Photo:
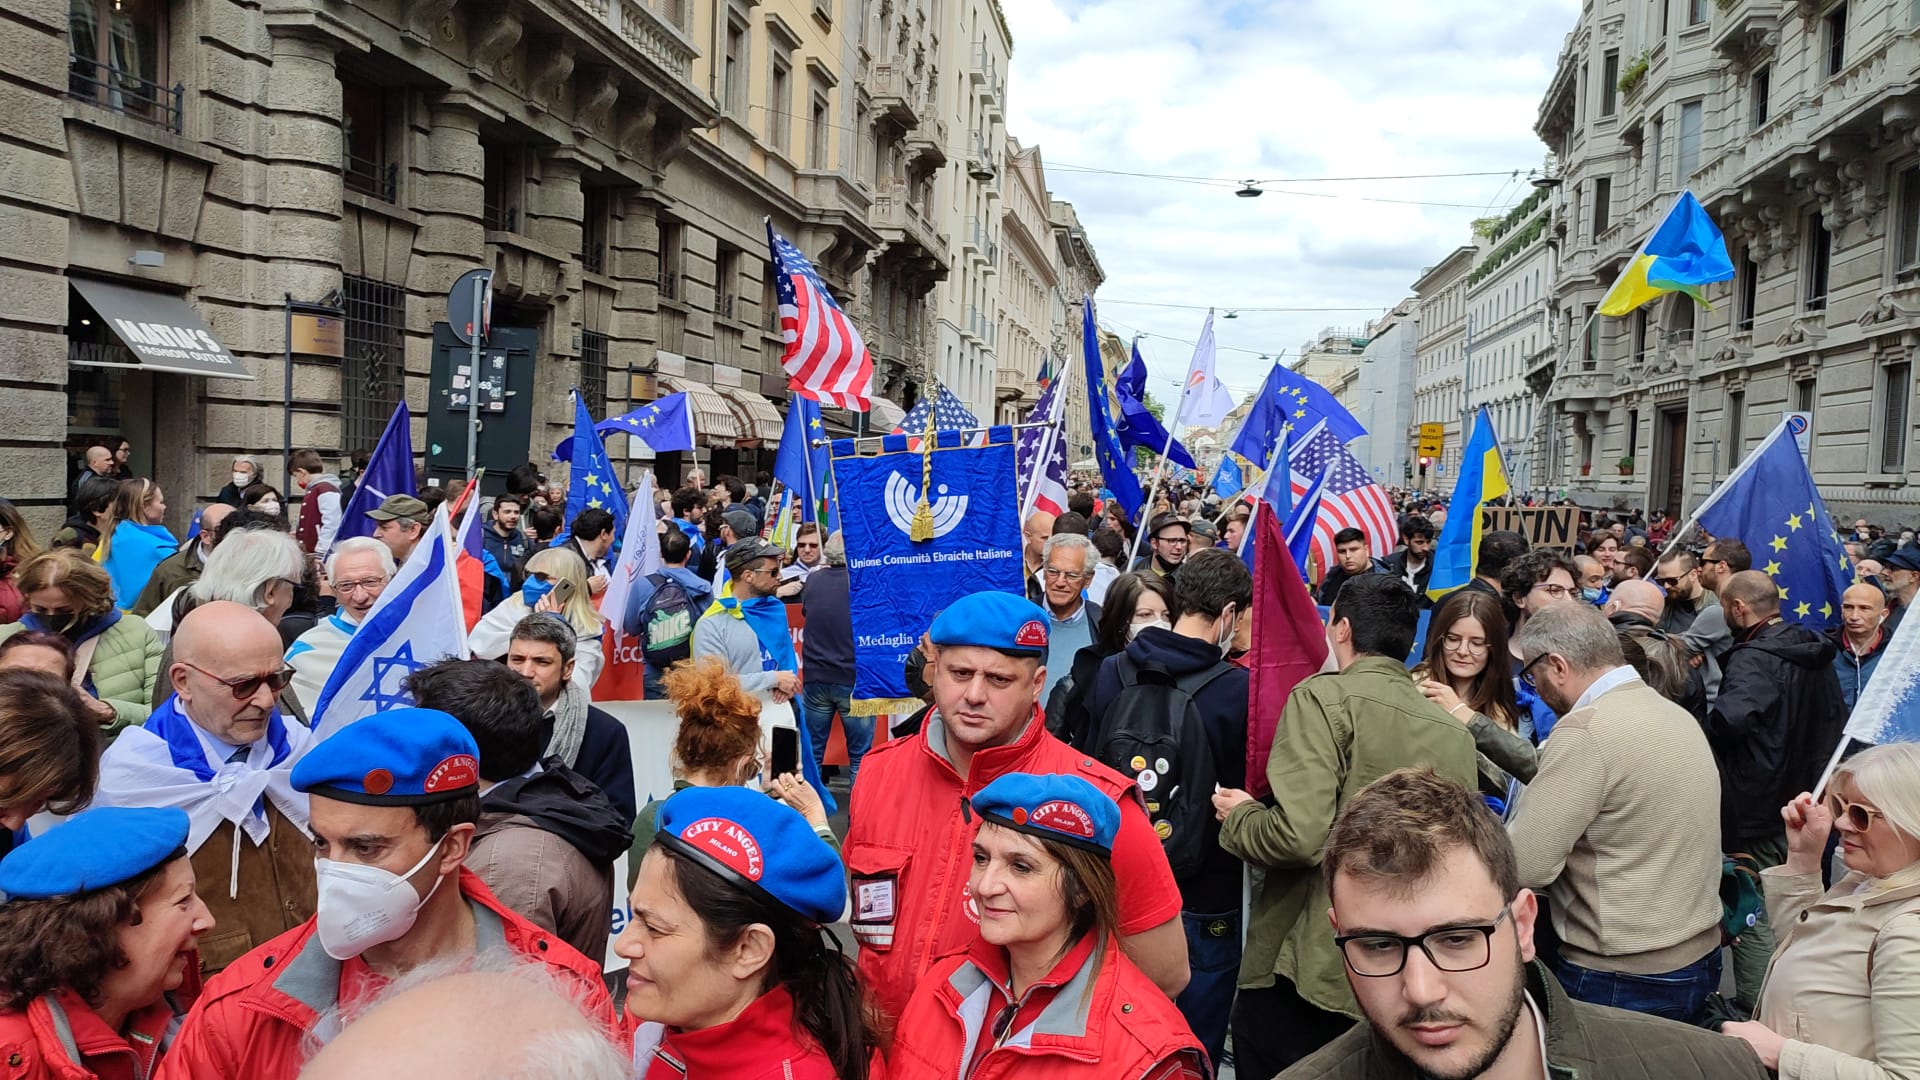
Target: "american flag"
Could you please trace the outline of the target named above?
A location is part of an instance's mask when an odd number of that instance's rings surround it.
[[[926,429],[929,409],[932,410],[935,430],[969,430],[981,428],[980,421],[944,385],[936,384],[932,397],[923,396],[892,430],[893,434],[908,435],[910,448],[917,449]],[[968,442],[984,446],[986,431],[978,431]]]
[[[873,394],[873,369],[871,357],[856,327],[835,301],[807,257],[767,224],[781,330],[785,345],[781,363],[789,375],[791,389],[833,406],[868,412]]]
[[[1056,380],[1049,383],[1027,419],[1027,424],[1044,426],[1022,428],[1016,439],[1016,474],[1022,487],[1022,520],[1035,509],[1058,516],[1066,512],[1068,495],[1066,487],[1067,469],[1066,442],[1063,422],[1064,410],[1060,390],[1061,380]]]
[[[1346,528],[1360,528],[1367,536],[1372,556],[1380,559],[1391,553],[1398,539],[1397,516],[1387,495],[1326,425],[1319,424],[1287,449],[1292,495],[1296,501],[1305,494],[1324,468],[1328,471],[1317,518],[1314,523],[1311,550],[1325,568],[1333,565],[1333,535]]]

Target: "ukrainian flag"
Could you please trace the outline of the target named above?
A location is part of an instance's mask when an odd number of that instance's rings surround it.
[[[1668,214],[1614,283],[1598,308],[1599,315],[1622,316],[1661,296],[1675,292],[1683,292],[1707,307],[1701,288],[1707,283],[1730,280],[1736,275],[1722,233],[1691,191],[1683,191]]]
[[[1447,519],[1435,547],[1427,595],[1436,599],[1468,583],[1474,577],[1474,561],[1483,533],[1481,509],[1490,501],[1508,494],[1510,490],[1495,431],[1485,408],[1477,414],[1472,435],[1466,447],[1453,493],[1448,506]]]

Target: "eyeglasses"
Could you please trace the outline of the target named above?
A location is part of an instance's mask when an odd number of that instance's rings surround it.
[[[377,593],[383,591],[387,578],[370,578],[335,582],[334,586],[336,593],[359,592]]]
[[[1701,561],[1702,565],[1715,565],[1726,566],[1730,565],[1729,561],[1724,559],[1703,558]]]
[[[1573,587],[1553,583],[1541,582],[1532,587],[1536,590],[1545,591],[1548,595],[1557,599],[1564,599],[1572,595],[1574,591]]]
[[[277,695],[288,686],[295,674],[294,668],[286,667],[267,675],[255,675],[224,678],[191,663],[179,661],[184,665],[225,686],[231,691],[236,700],[245,700],[254,696],[264,684]]]
[[[1552,653],[1543,653],[1524,665],[1518,675],[1519,680],[1530,689],[1538,689],[1531,669],[1546,659]]]
[[[1050,580],[1073,580],[1086,576],[1083,571],[1048,567],[1042,569],[1043,575]]]
[[[1449,633],[1442,638],[1443,649],[1450,651],[1463,651],[1477,655],[1485,654],[1489,648],[1489,642],[1484,639],[1471,639]]]
[[[1381,978],[1397,975],[1403,970],[1409,949],[1417,946],[1438,970],[1457,973],[1477,970],[1488,965],[1491,954],[1490,939],[1510,914],[1510,907],[1503,907],[1492,923],[1447,927],[1417,936],[1370,933],[1339,936],[1334,939],[1351,971],[1362,977]]]
[[[1884,817],[1883,812],[1864,804],[1848,802],[1835,794],[1829,794],[1824,801],[1836,822],[1844,819],[1854,832],[1865,832],[1870,828],[1874,819]]]

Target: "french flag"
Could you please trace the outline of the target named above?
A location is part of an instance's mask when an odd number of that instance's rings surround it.
[[[484,549],[480,526],[479,502],[476,476],[455,501],[451,513],[458,514],[464,505],[466,513],[455,535],[451,548],[467,631],[471,632],[484,613],[484,590],[485,584]]]

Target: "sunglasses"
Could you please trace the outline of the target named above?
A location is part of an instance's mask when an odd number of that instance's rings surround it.
[[[1677,577],[1657,577],[1653,579],[1655,583],[1665,590],[1670,591],[1674,590],[1683,578]]]
[[[1884,817],[1881,811],[1863,804],[1847,802],[1836,794],[1829,794],[1824,801],[1827,808],[1837,823],[1844,819],[1854,832],[1865,832],[1870,828],[1874,819]]]
[[[295,670],[288,666],[267,675],[242,676],[231,678],[224,678],[189,662],[181,661],[182,664],[229,688],[236,700],[245,700],[254,696],[264,684],[276,694],[286,689],[295,674]]]

